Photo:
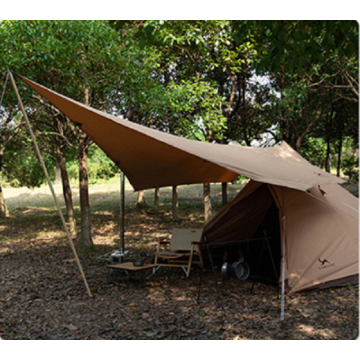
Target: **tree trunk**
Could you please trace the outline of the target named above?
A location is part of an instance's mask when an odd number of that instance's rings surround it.
[[[205,224],[210,220],[212,213],[211,196],[210,185],[211,184],[207,183],[203,185],[203,192],[204,206],[204,210]]]
[[[4,195],[2,189],[1,182],[0,185],[0,218],[8,217],[8,211]],[[4,147],[0,149],[0,172],[1,172],[3,164],[2,161],[3,154],[5,149],[5,147]]]
[[[146,207],[146,203],[144,190],[142,190],[138,191],[137,207]]]
[[[88,169],[87,152],[86,148],[85,139],[81,139],[79,145],[78,153],[79,169],[79,185],[80,197],[81,219],[81,224],[80,245],[85,248],[92,247],[93,243],[91,233],[91,228],[90,205],[89,197],[88,176]]]
[[[160,193],[159,188],[157,188],[155,189],[154,198],[154,211],[158,212],[159,210],[159,199]]]
[[[88,248],[93,246],[93,243],[91,233],[91,223],[90,206],[89,195],[88,172],[87,138],[87,136],[84,132],[80,132],[77,137],[78,139],[78,151],[77,151],[79,166],[79,186],[80,198],[81,220],[80,246],[84,248]],[[84,101],[86,106],[91,106],[90,97],[90,89],[87,87],[85,87],[84,92]]]
[[[337,159],[337,176],[340,177],[341,175],[340,171],[341,169],[342,153],[343,139],[343,135],[344,127],[347,122],[347,117],[345,114],[345,118],[341,116],[338,122],[340,126],[337,131],[338,139]],[[346,113],[344,110],[342,113]]]
[[[227,204],[228,203],[227,190],[227,183],[222,183],[222,202],[223,206]]]
[[[59,168],[62,181],[63,195],[67,211],[67,215],[69,224],[69,229],[72,236],[76,237],[76,221],[73,204],[72,198],[72,194],[69,180],[63,154],[61,150],[60,145],[57,138],[56,149],[58,166]]]
[[[60,164],[58,163],[56,164],[55,175],[55,185],[60,185],[61,183],[61,173]]]
[[[172,205],[173,219],[175,220],[179,220],[178,203],[178,193],[177,186],[173,186],[172,189]]]
[[[332,130],[333,110],[331,107],[331,111],[329,115],[328,125],[327,132],[327,138],[326,136],[327,143],[327,147],[325,165],[325,170],[330,173],[331,171],[331,144]]]
[[[295,149],[300,155],[301,153],[301,148],[302,138],[303,138],[302,136],[298,136],[296,139],[295,144]]]
[[[339,141],[338,149],[337,164],[337,176],[340,177],[341,162],[342,148],[343,140],[342,136],[342,132],[341,130],[341,135]]]
[[[1,183],[0,186],[0,218],[8,217],[8,211],[4,195],[2,190]]]
[[[330,173],[331,169],[331,144],[330,135],[328,135],[327,138],[327,148],[326,152],[325,167],[325,171]]]
[[[284,106],[283,106],[280,111],[280,131],[282,135],[282,139],[289,143],[289,140],[286,128],[287,123],[286,123],[285,119],[285,115],[286,111]],[[281,98],[283,98],[283,96],[285,88],[285,68],[284,63],[282,66],[281,64],[280,81],[280,90]]]

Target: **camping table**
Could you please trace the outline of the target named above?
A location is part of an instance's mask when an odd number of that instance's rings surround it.
[[[126,274],[129,275],[129,271],[134,272],[142,270],[151,269],[159,265],[151,264],[147,264],[140,266],[135,266],[134,267],[133,262],[125,262],[123,263],[106,265],[112,271],[117,270],[121,270],[125,271]]]
[[[128,271],[136,271],[153,268],[158,266],[158,264],[147,264],[140,266],[134,266],[132,262],[123,262],[125,263],[114,264],[108,265],[106,266],[112,269],[116,269]]]

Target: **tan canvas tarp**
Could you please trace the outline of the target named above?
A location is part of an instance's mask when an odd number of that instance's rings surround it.
[[[284,251],[286,259],[285,277],[289,290],[293,292],[307,289],[358,282],[359,265],[358,228],[358,199],[337,184],[325,185],[313,188],[308,193],[297,190],[250,181],[240,193],[226,206],[222,208],[204,228],[204,233],[209,243],[218,243],[236,240],[251,239],[261,223],[273,200],[279,209],[279,220],[280,235],[278,241],[285,235],[285,247]],[[278,270],[280,274],[280,263]]]
[[[21,77],[27,84],[53,104],[74,122],[80,125],[82,130],[122,169],[136,190],[185,184],[232,181],[240,174],[257,181],[302,190],[306,190],[317,185],[343,182],[342,180],[323,171],[309,163],[284,142],[279,146],[271,148],[260,148],[215,144],[190,140],[145,127],[92,108],[59,94],[25,78]]]

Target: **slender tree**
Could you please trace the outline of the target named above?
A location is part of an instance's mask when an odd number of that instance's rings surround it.
[[[22,124],[22,116],[19,112],[14,118],[11,111],[6,114],[2,113],[3,121],[0,125],[0,174],[3,168],[4,153],[6,149],[10,143],[15,137],[21,128]],[[4,195],[0,181],[0,217],[6,217],[9,215]]]
[[[96,108],[105,109],[109,103],[109,96],[114,90],[114,85],[121,71],[121,58],[117,33],[110,28],[107,22],[101,21],[1,21],[0,26],[1,51],[0,68],[3,72],[8,66],[11,71],[19,73],[72,98]],[[81,210],[81,243],[85,246],[92,246],[90,222],[90,209],[88,188],[87,150],[90,142],[85,135],[77,131],[77,152],[79,163]],[[32,93],[22,84],[20,90],[28,107],[36,111],[44,106],[32,100]],[[53,132],[51,113],[49,113],[49,120],[51,131]],[[13,103],[15,99],[7,98],[7,104]],[[56,135],[53,135],[51,142],[56,143]]]

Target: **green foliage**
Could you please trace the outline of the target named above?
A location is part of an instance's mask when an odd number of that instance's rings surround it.
[[[133,121],[149,125],[178,135],[200,140],[221,140],[226,130],[226,119],[223,113],[224,103],[224,97],[218,92],[219,85],[208,73],[220,69],[226,73],[235,66],[234,53],[230,53],[224,46],[230,46],[231,35],[229,31],[230,21],[111,21],[111,25],[121,33],[129,58],[124,64],[125,71],[119,88],[120,108],[123,115]],[[209,47],[215,51],[214,56],[209,56]]]
[[[322,138],[308,137],[304,143],[301,149],[301,155],[311,163],[323,169],[325,160],[326,152],[326,144],[324,140]]]
[[[109,159],[103,151],[96,146],[94,146],[89,149],[88,156],[88,169],[89,183],[94,184],[101,180],[107,180],[115,176],[120,171],[118,167]],[[77,160],[73,160],[66,163],[69,178],[78,181],[79,175],[79,169]]]
[[[236,38],[238,42],[248,41],[257,42],[263,45],[257,48],[261,59],[256,70],[261,71],[265,69],[271,72],[278,71],[284,64],[287,70],[291,75],[294,71],[302,75],[309,64],[321,64],[328,61],[334,57],[340,58],[345,57],[349,58],[358,55],[358,23],[355,21],[345,21],[341,20],[323,21],[306,20],[302,21],[275,21],[269,20],[253,21],[239,21],[233,26],[237,33]]]
[[[146,125],[150,125],[159,124],[158,127],[162,127],[160,120],[163,116],[165,110],[169,105],[168,95],[165,88],[162,83],[158,81],[156,72],[158,67],[158,56],[153,49],[147,49],[143,50],[138,47],[134,40],[128,40],[122,49],[124,56],[119,59],[120,66],[122,70],[121,79],[117,84],[115,91],[111,94],[111,102],[116,108],[118,113],[123,115],[129,120]]]
[[[111,105],[109,95],[113,93],[122,70],[122,62],[118,60],[127,56],[119,56],[121,49],[118,40],[118,34],[108,26],[107,21],[45,21],[41,20],[21,21],[0,21],[0,67],[1,75],[8,68],[13,71],[38,82],[56,91],[81,102],[85,102],[85,89],[90,89],[90,97],[86,101],[94,107],[105,109]],[[40,103],[36,99],[37,95],[20,81],[16,81],[28,112],[34,130],[38,135],[37,137],[42,153],[55,154],[54,117],[54,110]],[[28,134],[24,132],[21,150],[22,154],[13,154],[11,149],[6,150],[8,158],[24,156],[31,153],[31,143],[28,139]],[[17,180],[21,184],[36,186],[42,182],[40,175],[37,183],[32,180],[27,181],[21,171],[10,171],[9,176],[13,181]],[[12,90],[6,92],[3,103],[5,111],[10,111],[17,101]],[[64,132],[70,142],[75,142],[70,130],[62,117]],[[63,150],[68,159],[73,158],[75,152],[69,152],[65,146]],[[29,156],[29,163],[33,162]]]
[[[187,81],[183,80],[178,84],[174,82],[169,83],[168,89],[171,94],[170,101],[172,108],[178,112],[178,116],[177,123],[182,125],[175,133],[185,134],[186,137],[201,140],[209,139],[210,140],[216,139],[221,140],[223,136],[223,132],[226,128],[226,119],[222,113],[223,100],[217,92],[215,87],[209,82],[198,78],[194,78]],[[185,115],[194,111],[197,112],[192,123]]]
[[[29,148],[29,150],[17,149],[18,150],[13,149],[5,154],[3,161],[4,162],[2,174],[6,181],[13,187],[25,187],[32,188],[41,186],[46,180],[43,170],[35,151]],[[55,168],[56,164],[53,157],[49,156],[44,156],[44,162],[51,179],[54,179],[55,173]]]
[[[89,105],[121,115],[132,121],[181,136],[204,141],[233,142],[250,145],[252,139],[259,139],[265,131],[272,132],[277,141],[286,140],[314,164],[323,167],[328,143],[330,152],[337,159],[336,147],[341,148],[344,138],[353,138],[352,148],[357,147],[358,129],[358,25],[355,21],[234,21],[227,20],[189,21],[144,20],[108,21],[1,21],[0,26],[0,72],[8,68],[83,103],[86,89],[90,90]],[[42,149],[49,153],[54,152],[52,114],[35,101],[30,90],[19,82],[21,94],[32,114],[35,129],[40,135]],[[89,154],[89,166],[90,178],[106,178],[115,172],[113,165],[90,149]],[[64,148],[71,176],[77,178],[78,168],[73,153]],[[11,91],[5,95],[4,103],[7,111],[16,101]]]
[[[352,136],[351,128],[358,134],[358,127],[357,120],[353,123],[352,119],[357,118],[358,112],[358,26],[357,21],[237,21],[233,23],[235,38],[238,44],[249,42],[256,48],[257,61],[253,63],[253,68],[258,74],[267,76],[271,79],[270,84],[262,93],[263,97],[258,100],[259,108],[258,115],[276,125],[280,136],[277,140],[283,139],[300,151],[308,136],[330,139],[330,144],[339,142],[338,137],[347,136]]]
[[[95,180],[99,179],[106,180],[112,177],[116,174],[120,172],[119,168],[113,163],[113,161],[108,158],[104,152],[97,147],[90,149],[89,154],[89,164],[88,162],[89,170],[89,175],[90,181],[94,179]]]
[[[42,168],[35,151],[32,141],[28,135],[27,130],[24,126],[20,127],[20,122],[22,117],[20,112],[5,114],[0,123],[0,147],[2,176],[4,180],[14,187],[21,187],[25,186],[30,188],[37,187],[43,184],[45,180],[45,176]],[[53,177],[54,173],[53,168],[55,157],[44,153],[44,161],[49,170],[49,175]]]
[[[359,180],[359,158],[353,155],[347,155],[349,156],[345,156],[342,162],[341,168],[344,174],[344,175],[348,177],[350,181],[353,181],[358,182]]]
[[[116,35],[107,25],[105,21],[72,21],[32,20],[30,21],[1,21],[0,26],[0,33],[2,53],[1,67],[4,71],[8,67],[12,71],[21,73],[32,78],[41,76],[39,73],[42,68],[42,78],[52,85],[59,82],[60,78],[65,76],[70,80],[80,78],[84,80],[86,84],[93,87],[97,85],[94,77],[95,73],[88,71],[88,66],[99,61],[103,62],[108,61],[111,67],[118,53],[114,48],[116,41]]]

